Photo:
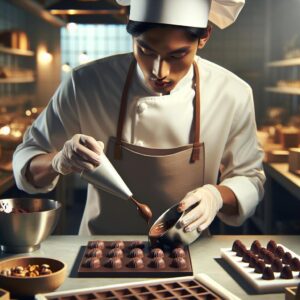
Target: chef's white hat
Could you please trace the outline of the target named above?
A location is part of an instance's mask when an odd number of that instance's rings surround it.
[[[204,28],[206,27],[209,20],[220,28],[222,29],[232,24],[238,16],[245,3],[245,0],[115,0],[121,5],[126,6],[131,5],[129,19],[133,21],[157,23]]]

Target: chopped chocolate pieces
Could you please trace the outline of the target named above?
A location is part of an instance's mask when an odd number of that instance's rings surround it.
[[[279,258],[275,258],[272,263],[271,266],[271,267],[274,272],[281,272],[283,267],[281,260]]]
[[[280,274],[280,278],[285,279],[292,279],[293,277],[292,271],[290,267],[288,266],[284,266]]]
[[[267,280],[271,280],[275,279],[274,274],[271,268],[269,267],[265,267],[263,271],[262,279]]]

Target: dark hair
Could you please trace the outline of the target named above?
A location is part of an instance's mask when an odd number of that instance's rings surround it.
[[[169,27],[173,28],[182,29],[186,31],[190,36],[192,40],[200,39],[201,38],[205,36],[207,32],[207,28],[200,28],[184,26],[175,25],[163,24],[155,23],[141,22],[129,20],[126,28],[128,33],[135,37],[136,37],[151,29],[156,28]]]

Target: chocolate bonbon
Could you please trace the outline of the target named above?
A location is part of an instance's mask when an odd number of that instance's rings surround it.
[[[277,243],[273,240],[270,240],[267,245],[267,250],[272,251],[270,252],[274,253],[277,247]]]
[[[271,266],[271,267],[274,272],[281,272],[283,267],[281,260],[279,258],[275,258],[272,263]]]
[[[285,279],[289,279],[293,278],[293,276],[291,268],[288,266],[284,266],[280,274],[280,278]]]
[[[273,271],[270,267],[265,267],[263,271],[262,279],[268,280],[272,280],[276,278],[275,277]]]
[[[294,259],[293,257],[290,263],[290,266],[293,272],[294,271],[300,271],[300,261],[299,259],[295,257]]]
[[[292,256],[290,252],[285,252],[282,258],[282,262],[285,264],[290,264],[291,262],[293,257]]]
[[[102,241],[104,244],[102,249],[97,248],[96,241],[88,242],[84,252],[80,254],[83,255],[78,271],[79,277],[159,277],[182,276],[188,276],[193,274],[190,255],[188,246],[178,245],[174,245],[173,247],[160,245],[160,247],[154,246],[148,242],[130,241]],[[95,263],[90,260],[94,258],[100,259]],[[102,257],[90,256],[100,254],[102,251]]]

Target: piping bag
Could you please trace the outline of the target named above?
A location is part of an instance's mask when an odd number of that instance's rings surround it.
[[[125,200],[130,200],[136,205],[137,209],[140,214],[146,221],[149,225],[149,222],[152,217],[152,212],[150,208],[146,205],[141,203],[133,198],[133,194],[123,180],[104,153],[100,154],[100,165],[92,170],[83,170],[79,176],[84,179],[91,184],[100,189],[116,196]]]

